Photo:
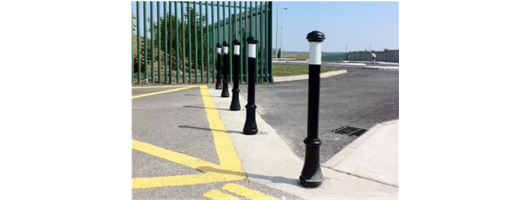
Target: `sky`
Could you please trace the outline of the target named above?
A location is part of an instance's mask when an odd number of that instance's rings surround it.
[[[326,39],[322,45],[322,50],[326,52],[337,52],[367,50],[399,49],[399,2],[395,1],[389,2],[366,2],[344,1],[331,2],[325,1],[316,2],[294,1],[275,1],[273,4],[273,48],[280,47],[285,51],[308,51],[309,46],[306,37],[308,33],[315,30],[319,30],[325,34]],[[136,16],[136,3],[132,1],[132,14]],[[148,8],[146,16],[150,16],[150,12]],[[276,44],[276,38],[278,38],[278,44]],[[180,7],[176,9],[180,11]],[[278,8],[282,11],[278,12]]]

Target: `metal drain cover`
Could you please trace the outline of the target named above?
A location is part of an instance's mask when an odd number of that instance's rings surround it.
[[[368,130],[354,127],[345,126],[347,127],[343,127],[333,130],[332,132],[345,135],[351,136],[355,136],[357,137],[361,135],[367,131]]]

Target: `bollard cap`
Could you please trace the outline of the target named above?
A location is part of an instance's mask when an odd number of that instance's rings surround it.
[[[223,43],[223,47],[224,45],[225,47],[229,45],[228,44],[225,40]]]
[[[240,41],[238,39],[234,39],[233,42],[234,45],[240,45]]]
[[[322,42],[326,39],[324,33],[321,32],[317,30],[314,31],[309,33],[306,38],[309,42]]]
[[[217,43],[217,48],[221,48],[222,47],[221,44]]]
[[[250,36],[247,38],[247,42],[251,44],[257,44],[258,42],[259,41],[255,38],[256,37]]]

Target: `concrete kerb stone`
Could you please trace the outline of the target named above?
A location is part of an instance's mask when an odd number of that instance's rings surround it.
[[[391,67],[375,66],[363,66],[360,68],[364,69],[368,69],[381,70],[399,70],[399,68],[397,67]]]

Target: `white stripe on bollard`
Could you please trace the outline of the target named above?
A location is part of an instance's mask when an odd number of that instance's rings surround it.
[[[221,54],[221,48],[217,48],[217,53],[220,54]]]
[[[256,44],[249,44],[249,57],[254,58],[256,58]]]
[[[240,49],[239,50],[239,45],[234,45],[234,53],[235,55],[239,55]]]
[[[224,52],[224,54],[228,54],[228,46],[224,46],[223,48]]]
[[[309,42],[310,44],[309,60],[309,64],[314,65],[320,65],[321,63],[321,50],[322,42]]]

